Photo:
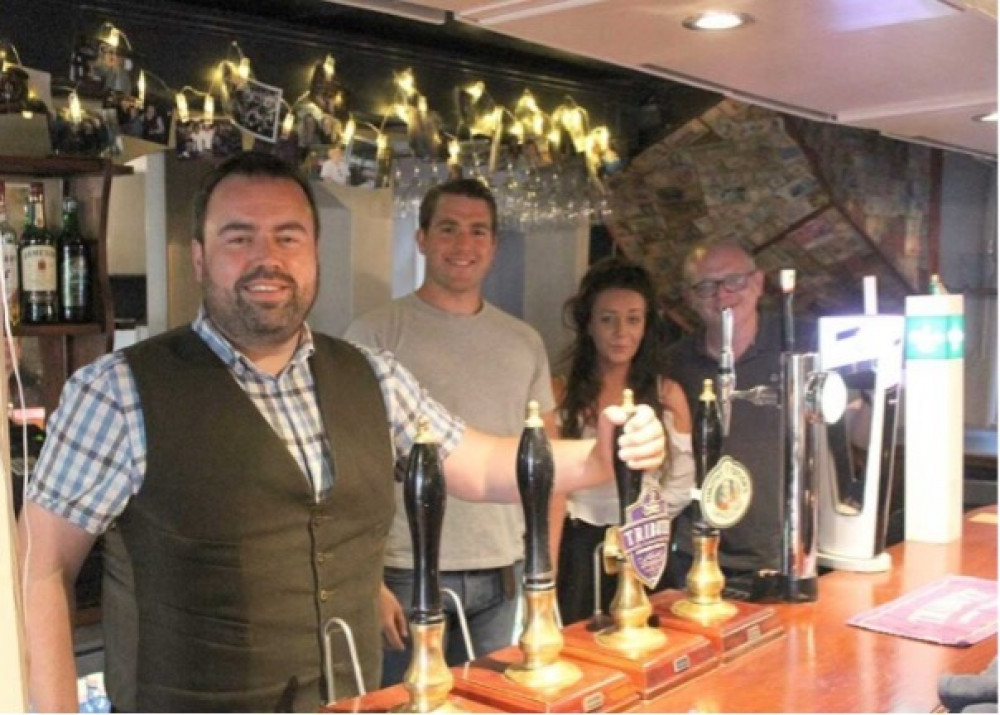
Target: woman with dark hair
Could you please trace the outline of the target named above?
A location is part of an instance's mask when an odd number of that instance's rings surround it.
[[[694,465],[691,453],[691,418],[685,397],[678,384],[659,375],[661,320],[656,310],[656,297],[649,274],[642,266],[619,257],[609,257],[594,263],[582,280],[577,293],[566,302],[564,317],[577,334],[562,362],[569,368],[566,377],[553,380],[561,437],[582,437],[593,433],[597,415],[608,405],[621,403],[624,388],[632,389],[636,404],[649,404],[661,415],[668,435],[670,459],[660,472],[652,475],[663,487],[670,519],[680,512],[689,501],[694,481]],[[553,544],[559,544],[557,591],[561,618],[565,625],[589,617],[594,611],[594,551],[604,540],[607,527],[619,523],[619,504],[614,482],[570,493],[564,501],[555,499],[552,523],[555,527]],[[602,575],[600,605],[605,612],[616,590],[616,579]],[[557,531],[562,526],[561,538]]]

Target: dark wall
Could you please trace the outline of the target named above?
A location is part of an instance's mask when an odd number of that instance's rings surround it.
[[[233,40],[250,60],[257,80],[281,87],[290,104],[307,89],[312,67],[329,53],[337,59],[337,75],[352,94],[350,110],[364,119],[379,120],[385,105],[394,99],[393,74],[411,66],[420,91],[428,98],[429,108],[441,114],[446,128],[455,126],[453,89],[481,78],[496,101],[511,109],[524,90],[530,88],[544,111],[550,112],[569,95],[589,111],[592,126],[607,124],[627,156],[661,133],[648,121],[651,114],[665,125],[683,122],[703,109],[710,94],[639,73],[533,46],[450,20],[443,26],[428,25],[315,0],[274,0],[134,1],[111,0],[84,3],[67,0],[4,0],[0,32],[18,48],[23,65],[52,73],[54,86],[69,75],[70,58],[79,36],[93,32],[106,20],[125,32],[134,50],[136,65],[162,78],[174,91],[188,85],[202,91],[208,88],[215,65],[229,54]]]

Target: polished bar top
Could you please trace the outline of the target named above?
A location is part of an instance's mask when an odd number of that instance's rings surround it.
[[[849,618],[951,574],[997,579],[997,507],[993,505],[965,514],[962,539],[948,544],[905,542],[888,549],[894,563],[890,571],[879,574],[832,572],[820,578],[819,602],[808,604],[783,604],[775,606],[786,628],[786,637],[760,648],[639,706],[637,710],[652,712],[930,712],[940,708],[937,692],[938,678],[943,673],[979,673],[997,653],[996,634],[971,647],[963,648],[937,645],[861,629],[845,624]]]

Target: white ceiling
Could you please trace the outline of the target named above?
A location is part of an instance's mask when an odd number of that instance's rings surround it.
[[[877,130],[890,136],[992,158],[997,156],[997,125],[971,119],[997,110],[997,0],[492,0],[421,0],[401,4],[454,12],[454,19],[527,41],[627,67],[805,117]],[[695,32],[682,27],[682,20],[698,12],[723,9],[750,14],[755,20],[742,28],[723,32]],[[383,6],[393,6],[392,0],[379,0]]]

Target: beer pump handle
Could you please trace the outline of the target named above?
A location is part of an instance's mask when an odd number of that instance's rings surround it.
[[[697,488],[702,489],[706,476],[720,459],[722,443],[722,426],[719,408],[711,379],[704,379],[703,387],[695,413],[692,437],[692,444],[695,462]],[[692,502],[695,513],[696,526],[705,527],[700,503],[696,500]]]
[[[550,445],[544,430],[544,425],[539,413],[538,401],[531,400],[528,406],[528,414],[518,446],[516,468],[517,484],[523,511],[526,531],[524,583],[527,590],[541,590],[554,587],[554,575],[549,546],[549,508],[554,480],[554,464]]]
[[[628,506],[634,503],[639,497],[641,491],[643,475],[642,471],[630,469],[621,459],[618,454],[617,443],[624,430],[624,426],[618,426],[615,432],[615,448],[613,452],[613,462],[615,479],[619,501],[619,523],[623,524],[627,522],[625,512]],[[622,406],[629,418],[635,411],[633,392],[631,389],[626,388],[623,392],[623,401]]]
[[[414,558],[414,583],[411,622],[422,625],[440,622],[444,619],[438,568],[442,525],[446,498],[445,482],[437,444],[433,441],[426,418],[420,418],[418,435],[410,453],[403,488],[403,498],[410,529]]]
[[[779,278],[782,295],[782,348],[784,352],[793,353],[795,349],[794,318],[793,303],[796,278],[796,271],[792,269],[781,269]]]
[[[733,395],[736,384],[735,364],[733,348],[733,313],[731,308],[725,308],[721,313],[721,344],[719,356],[719,366],[717,378],[718,408],[723,434],[728,435],[730,427],[730,419]]]

